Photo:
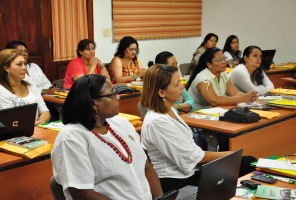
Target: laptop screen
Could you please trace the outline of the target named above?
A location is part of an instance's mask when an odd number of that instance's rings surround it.
[[[236,189],[240,166],[242,154],[242,149],[237,151],[230,154],[226,156],[215,160],[206,164],[202,165],[199,178],[198,190],[196,199],[211,199],[228,200],[235,196]]]
[[[1,125],[0,132],[0,141],[3,140],[9,139],[14,137],[25,136],[32,136],[34,132],[35,122],[36,113],[37,109],[37,105],[35,102],[34,104],[30,104],[11,108],[0,110],[0,123],[1,121],[0,127]]]
[[[273,59],[276,52],[276,50],[262,50],[262,58],[261,65],[263,68],[264,69],[270,69],[270,65],[272,64]]]

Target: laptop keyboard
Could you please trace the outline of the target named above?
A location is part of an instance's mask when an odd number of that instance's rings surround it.
[[[197,196],[197,192],[198,188],[197,186],[193,186],[189,185],[184,187],[180,189],[179,188],[179,192],[177,197],[176,200],[196,200]]]

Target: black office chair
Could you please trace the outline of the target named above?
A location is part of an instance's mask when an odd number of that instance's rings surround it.
[[[65,79],[56,79],[58,80],[54,80],[52,83],[52,85],[59,88],[63,88],[64,80]]]
[[[52,176],[50,180],[50,188],[52,193],[55,200],[64,200],[66,199],[64,195],[62,186],[58,183],[56,181],[53,176]]]
[[[148,110],[146,109],[148,108],[142,107],[143,106],[139,103],[141,102],[138,102],[138,109],[141,115],[143,121],[144,119],[144,118]]]

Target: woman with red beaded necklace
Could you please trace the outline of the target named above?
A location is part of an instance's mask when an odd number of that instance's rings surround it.
[[[139,136],[132,125],[124,118],[118,116],[118,97],[114,91],[111,82],[102,75],[87,75],[78,79],[72,86],[63,106],[63,122],[66,126],[61,130],[55,142],[52,152],[52,158],[54,177],[64,188],[64,193],[67,199],[151,199],[162,195],[163,193],[156,173],[147,158],[141,146]]]

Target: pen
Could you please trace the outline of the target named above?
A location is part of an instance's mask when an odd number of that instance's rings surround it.
[[[296,182],[294,180],[287,178],[279,176],[272,175],[268,174],[265,174],[266,177],[269,177],[274,179],[277,180],[291,184],[294,184]]]
[[[254,172],[253,173],[253,174],[262,175],[267,177],[272,178],[276,180],[277,180],[291,184],[294,184],[296,180],[295,179],[291,179],[279,176],[268,174],[261,172],[256,171]]]

